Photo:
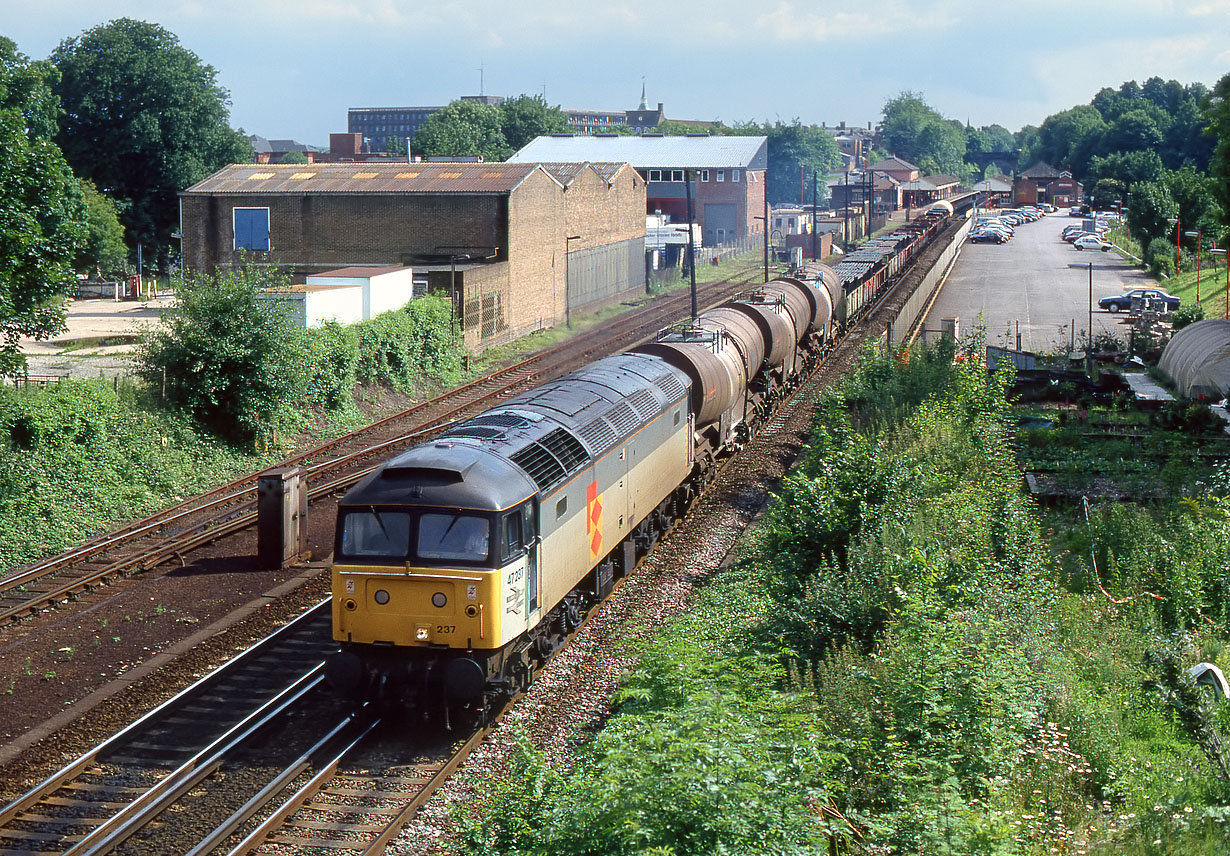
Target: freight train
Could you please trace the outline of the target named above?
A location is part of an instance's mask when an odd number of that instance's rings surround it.
[[[600,601],[674,523],[716,473],[719,460],[748,440],[872,299],[866,277],[883,286],[900,268],[896,258],[882,253],[857,276],[843,280],[834,268],[812,266],[809,279],[778,279],[752,289],[635,349],[603,359],[490,409],[389,460],[348,492],[339,504],[332,572],[333,631],[340,650],[328,660],[326,674],[335,688],[348,695],[387,702],[430,715],[453,711],[485,712],[494,700],[526,688],[536,667],[562,646],[590,605]],[[911,257],[947,220],[941,213],[903,231],[892,244]]]

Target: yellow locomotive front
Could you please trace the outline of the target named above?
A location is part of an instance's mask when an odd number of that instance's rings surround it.
[[[534,485],[513,466],[479,446],[453,440],[417,448],[390,462],[347,494],[339,506],[332,577],[334,637],[342,650],[328,662],[331,683],[353,695],[394,699],[404,702],[477,700],[486,685],[515,677],[522,669],[507,648],[539,619],[539,577]]]

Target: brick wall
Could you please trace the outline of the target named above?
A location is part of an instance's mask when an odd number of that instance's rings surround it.
[[[269,208],[270,252],[248,254],[257,262],[277,264],[294,277],[350,265],[387,265],[407,262],[412,256],[438,254],[443,246],[498,247],[502,256],[506,246],[506,199],[498,195],[433,195],[319,194],[228,195],[182,197],[185,267],[203,271],[238,263],[241,254],[234,251],[232,210],[237,207]]]

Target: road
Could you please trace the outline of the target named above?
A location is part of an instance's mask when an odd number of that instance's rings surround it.
[[[1142,286],[1159,287],[1146,272],[1133,266],[1114,251],[1077,250],[1058,237],[1062,227],[1077,220],[1053,214],[1017,227],[1015,237],[1003,245],[965,243],[948,278],[927,317],[926,330],[939,330],[941,319],[958,318],[963,335],[977,325],[985,325],[987,344],[1014,347],[1019,328],[1022,349],[1041,354],[1069,351],[1074,327],[1076,347],[1080,350],[1089,325],[1090,279],[1088,264],[1092,262],[1093,329],[1095,336],[1107,330],[1126,342],[1128,335],[1126,313],[1112,314],[1097,308],[1097,299]]]

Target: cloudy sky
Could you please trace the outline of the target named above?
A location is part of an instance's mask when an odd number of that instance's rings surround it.
[[[615,110],[636,108],[643,80],[651,106],[662,101],[669,119],[770,120],[862,124],[878,120],[885,100],[903,90],[919,91],[940,114],[978,125],[999,123],[1014,131],[1056,111],[1089,101],[1099,88],[1154,76],[1213,85],[1230,70],[1230,0],[1006,0],[866,0],[842,3],[825,0],[593,0],[361,0],[0,0],[0,29],[27,57],[44,58],[63,40],[117,17],[160,23],[216,71],[232,99],[232,125],[263,136],[326,145],[329,132],[345,131],[348,106],[442,105],[463,94],[544,94],[553,106]]]

